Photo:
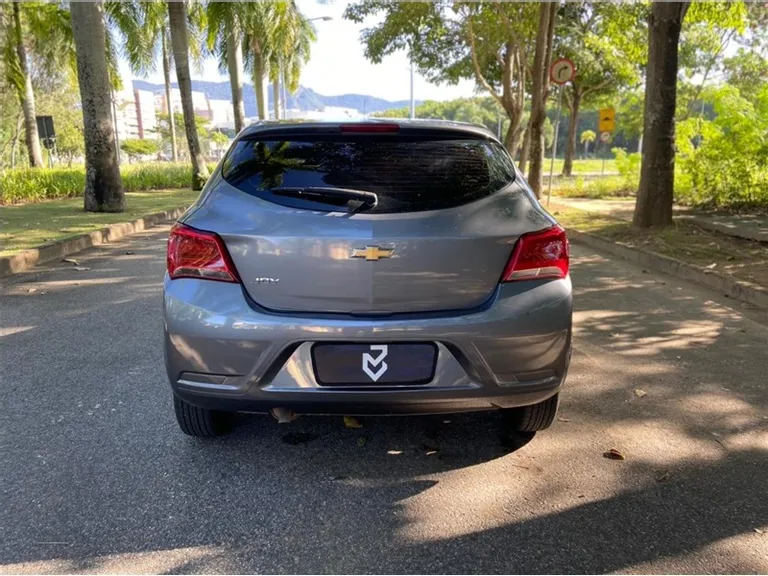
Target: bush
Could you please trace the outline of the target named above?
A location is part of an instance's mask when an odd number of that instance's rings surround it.
[[[85,185],[85,170],[83,166],[70,168],[57,168],[19,169],[0,171],[0,205],[23,203],[62,198],[82,197]],[[191,168],[189,164],[157,163],[147,163],[121,166],[121,173],[125,192],[161,189],[184,188],[191,187]],[[216,165],[209,165],[210,172]]]
[[[639,186],[640,175],[642,158],[640,153],[628,153],[622,148],[613,148],[612,151],[615,157],[615,161],[617,169],[622,179],[622,186],[625,192],[636,192]]]
[[[602,198],[626,197],[634,194],[635,190],[628,191],[624,184],[623,178],[619,176],[607,176],[605,177],[597,177],[589,179],[578,177],[572,180],[564,179],[556,182],[553,186],[553,193],[558,196],[568,198],[591,198],[595,199]]]
[[[768,204],[768,84],[759,91],[754,103],[742,97],[734,86],[722,86],[710,91],[709,97],[714,105],[715,117],[712,121],[701,118],[691,118],[679,123],[677,127],[678,164],[680,175],[675,189],[676,200],[683,203],[716,207],[758,207],[765,208]]]

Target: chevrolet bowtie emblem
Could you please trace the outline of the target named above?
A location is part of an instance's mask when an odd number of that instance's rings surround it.
[[[368,261],[377,261],[383,258],[390,258],[395,250],[389,249],[383,249],[376,246],[366,246],[365,249],[354,249],[351,254],[350,258],[364,258]]]

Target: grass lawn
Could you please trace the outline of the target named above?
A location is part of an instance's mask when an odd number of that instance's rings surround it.
[[[711,269],[715,271],[764,286],[768,286],[768,246],[759,242],[741,239],[705,230],[692,223],[678,220],[673,226],[661,229],[640,229],[633,227],[631,223],[598,213],[581,210],[556,204],[556,198],[548,209],[565,227],[591,233],[613,241],[641,248],[687,262]]]
[[[126,193],[127,209],[121,213],[86,213],[83,209],[83,198],[55,200],[21,205],[0,206],[0,256],[4,256],[48,242],[58,240],[99,229],[110,224],[134,220],[144,215],[192,204],[200,194],[189,189],[177,189]]]
[[[595,173],[600,174],[602,170],[602,160],[593,158],[583,159],[576,158],[573,162],[573,174],[575,175],[588,173],[593,174]],[[617,169],[615,159],[605,159],[605,173],[616,173]],[[561,174],[564,160],[556,157],[554,165],[554,175]],[[548,177],[550,166],[550,159],[546,158],[544,165],[544,172]]]

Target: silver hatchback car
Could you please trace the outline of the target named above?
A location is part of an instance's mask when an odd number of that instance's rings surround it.
[[[359,123],[266,122],[249,127],[240,134],[192,207],[185,213],[170,233],[164,291],[165,360],[179,426],[188,435],[210,437],[227,432],[234,411],[319,414],[422,414],[501,409],[505,426],[522,431],[538,431],[553,423],[571,355],[572,305],[568,242],[564,231],[539,203],[500,142],[485,128],[453,122],[372,120]]]

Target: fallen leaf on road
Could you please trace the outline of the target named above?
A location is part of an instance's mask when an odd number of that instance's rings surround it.
[[[79,266],[75,266],[73,269],[77,271],[87,271],[91,269],[90,267]]]
[[[754,530],[758,535],[762,535],[765,534],[765,531],[761,529],[757,528],[754,528]]]
[[[442,422],[443,424],[447,424],[451,423],[451,420],[443,420]]]
[[[437,453],[440,449],[435,446],[430,445],[426,444],[422,444],[424,451],[425,449],[425,454],[428,456]]]
[[[559,417],[558,420],[558,421],[563,422],[571,422],[571,419],[563,417]]]
[[[648,270],[644,269],[642,271],[643,274],[647,274],[649,273]]]
[[[28,293],[33,293],[37,291],[37,288],[29,288],[28,291]]]
[[[125,255],[133,255],[136,253],[133,251],[127,251],[126,250]]]
[[[362,428],[362,425],[358,419],[354,417],[350,416],[344,416],[343,420],[346,428],[353,429],[357,429]]]
[[[608,451],[603,453],[603,457],[614,460],[625,460],[625,456],[621,452],[614,448],[613,448]]]
[[[360,447],[362,447],[366,445],[367,439],[365,436],[362,436],[357,439],[357,445]]]
[[[79,265],[79,261],[76,260],[71,258],[66,258],[62,259],[62,262],[69,263],[70,263],[74,265]]]
[[[682,357],[678,355],[677,357],[676,355],[676,359],[678,360],[681,360],[682,358]]]
[[[656,478],[657,482],[661,483],[665,481],[670,478],[670,474],[667,470],[660,475]]]
[[[634,392],[635,396],[639,398],[641,398],[647,395],[647,394],[648,393],[641,389],[635,389]]]
[[[388,450],[387,453],[389,455],[400,455],[402,454],[402,450]]]
[[[711,264],[706,266],[707,269],[714,269],[717,265],[717,263],[713,263]]]

